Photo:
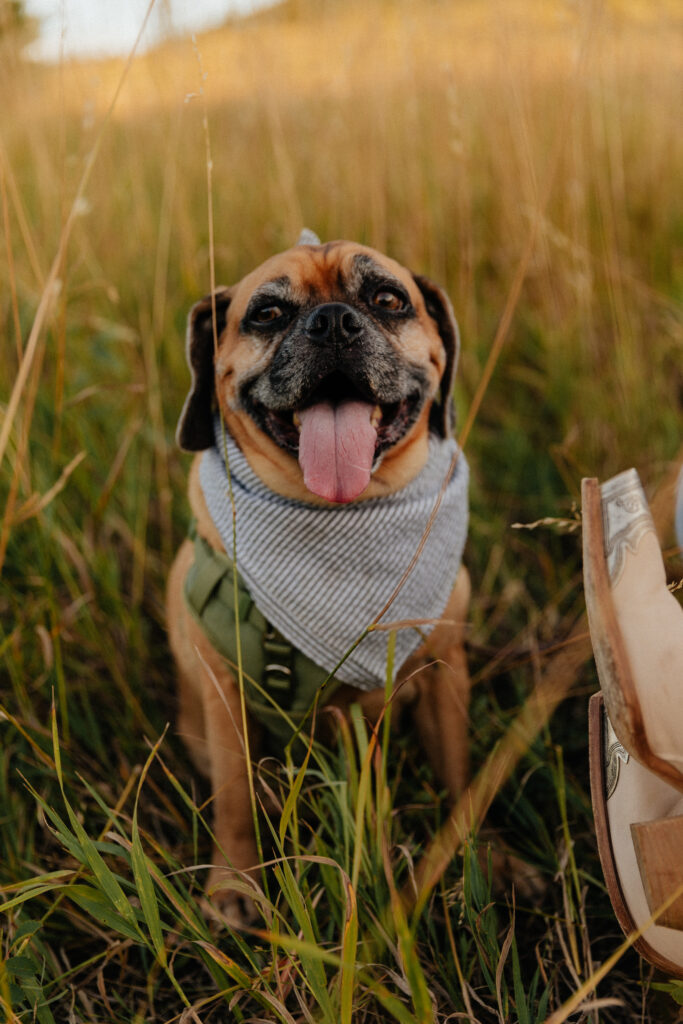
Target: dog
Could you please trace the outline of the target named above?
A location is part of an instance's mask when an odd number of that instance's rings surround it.
[[[236,654],[219,649],[239,619],[242,643],[253,648],[242,667],[245,679],[259,673],[276,686],[268,697],[252,685],[247,720],[252,760],[265,751],[282,724],[278,695],[297,673],[322,687],[321,700],[346,712],[355,701],[374,722],[385,706],[386,631],[372,630],[348,658],[344,652],[387,600],[384,623],[399,620],[393,702],[407,708],[438,779],[455,799],[466,784],[469,680],[463,641],[471,584],[460,557],[467,524],[467,466],[453,439],[453,380],[458,359],[458,330],[450,302],[441,288],[373,249],[344,240],[322,244],[307,231],[296,246],[269,259],[232,287],[220,287],[193,306],[188,319],[187,354],[192,380],[176,434],[181,449],[197,453],[190,472],[189,497],[194,520],[193,536],[183,542],[170,572],[167,596],[168,632],[179,676],[179,731],[196,765],[212,781],[215,845],[207,886],[227,921],[238,926],[248,920],[254,908],[229,883],[233,873],[253,869],[257,861],[244,742]],[[250,611],[235,613],[232,561],[235,550],[239,581],[238,600]],[[311,724],[295,694],[289,721]],[[429,567],[420,583],[420,544]],[[252,711],[260,706],[266,715],[265,726]],[[448,498],[456,479],[458,495]],[[223,606],[215,595],[224,588]]]

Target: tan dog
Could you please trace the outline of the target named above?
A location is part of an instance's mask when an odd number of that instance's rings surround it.
[[[194,380],[179,423],[178,441],[185,450],[201,451],[217,444],[214,425],[217,410],[252,471],[276,496],[324,509],[397,494],[420,474],[428,459],[430,432],[444,439],[451,431],[453,377],[457,356],[457,330],[449,301],[440,289],[374,250],[345,241],[300,245],[270,259],[231,288],[221,288],[191,309],[187,353]],[[182,594],[195,559],[196,545],[188,539],[181,547],[170,574],[167,605],[170,642],[179,669],[180,705],[179,729],[198,767],[212,779],[216,845],[208,887],[230,880],[225,862],[242,871],[257,863],[241,724],[240,699],[235,670],[216,649]],[[396,704],[409,704],[416,729],[439,779],[455,797],[466,783],[469,681],[463,647],[463,628],[470,596],[467,570],[461,568],[449,599],[443,594],[443,621],[400,667],[395,693]],[[191,468],[189,495],[198,535],[217,551],[227,548],[209,512],[200,480],[199,455]],[[332,703],[345,710],[356,700],[374,720],[384,704],[383,690],[362,692],[345,682],[335,690]],[[250,911],[225,883],[215,894],[227,918],[238,924]],[[251,757],[259,757],[262,727],[250,720]]]

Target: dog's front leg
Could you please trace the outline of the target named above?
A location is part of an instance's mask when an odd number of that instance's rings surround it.
[[[465,569],[461,568],[455,587],[443,616],[445,622],[436,628],[419,654],[424,667],[415,672],[413,678],[417,693],[414,716],[419,736],[437,777],[448,789],[451,799],[456,799],[467,785],[469,772],[468,741],[470,680],[464,647],[464,629],[470,591],[469,577]]]
[[[253,907],[248,899],[231,887],[231,881],[237,877],[231,868],[241,872],[252,868],[259,862],[254,831],[238,684],[223,660],[209,644],[200,628],[192,621],[190,629],[198,654],[207,748],[210,765],[215,843],[212,859],[213,866],[207,881],[207,889],[212,903],[231,924],[241,924],[253,917]],[[253,744],[257,741],[256,731],[248,733]]]
[[[463,648],[451,651],[447,660],[434,662],[424,668],[416,679],[418,696],[414,711],[416,728],[422,745],[427,754],[436,776],[447,787],[451,800],[456,799],[464,789],[469,779],[468,732],[468,714],[470,683]]]

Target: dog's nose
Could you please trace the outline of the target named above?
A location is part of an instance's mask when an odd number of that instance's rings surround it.
[[[353,341],[361,334],[363,326],[360,316],[352,307],[344,303],[333,302],[320,305],[315,308],[308,317],[305,324],[305,331],[312,340],[322,343],[336,343],[347,344]]]

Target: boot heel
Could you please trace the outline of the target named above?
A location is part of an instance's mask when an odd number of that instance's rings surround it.
[[[679,816],[632,824],[631,831],[639,868],[650,912],[653,914],[679,889],[679,896],[657,919],[656,924],[683,931],[683,815]]]

